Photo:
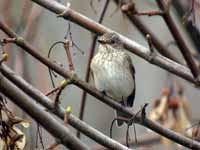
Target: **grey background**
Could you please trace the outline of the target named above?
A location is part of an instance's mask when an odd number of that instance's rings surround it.
[[[153,100],[160,97],[162,88],[167,85],[167,72],[159,67],[152,65],[135,55],[134,54],[130,54],[136,70],[136,84],[137,86],[135,102],[133,109],[136,113],[144,103],[148,103],[152,104]],[[51,45],[58,40],[62,40],[67,30],[68,23],[67,21],[56,17],[56,15],[46,10],[45,9],[39,21],[38,34],[35,42],[29,41],[41,49],[40,53],[47,57],[47,52]],[[107,135],[109,135],[110,123],[114,116],[114,110],[100,102],[88,94],[87,103],[85,111],[84,120],[90,125]],[[85,52],[85,56],[74,48],[70,51],[73,53],[73,62],[75,67],[75,71],[80,78],[84,79],[90,45],[92,37],[90,32],[71,22],[71,30],[74,42]],[[109,8],[104,19],[103,24],[108,27],[147,47],[149,46],[146,41],[134,26],[124,17],[120,11],[117,11],[111,18],[111,15],[117,6],[112,2],[110,2]],[[51,84],[50,82],[47,68],[40,64],[35,60],[32,57],[26,56],[26,62],[28,65],[28,71],[33,85],[45,92],[51,89]],[[167,27],[161,17],[141,17],[146,23],[155,33],[165,45],[174,40],[173,39]],[[73,114],[78,116],[80,101],[83,90],[71,85],[65,89],[61,97],[61,105],[64,107],[71,106],[73,109]],[[94,13],[90,6],[90,1],[76,0],[77,1],[71,0],[71,8],[92,19],[97,20],[99,13],[105,0],[101,0],[100,3],[94,0],[95,9],[97,10],[98,14]],[[192,114],[194,118],[199,118],[199,104],[200,92],[189,83],[177,77],[174,78],[185,86],[185,94],[188,99],[192,109]],[[55,59],[64,65],[65,68],[68,69],[65,52],[61,46],[57,46],[52,54],[52,59]],[[155,1],[135,0],[136,5],[139,10],[153,10],[157,9]],[[18,22],[22,6],[20,4],[20,0],[15,0],[12,8],[15,16],[14,19]],[[114,138],[117,139],[124,137],[126,132],[125,127],[119,128],[114,127],[113,134]],[[175,13],[173,13],[188,45],[193,49],[192,43],[188,37]],[[35,124],[33,121],[31,128],[27,133],[31,139],[30,143],[34,145],[35,139]],[[50,143],[52,143],[52,138],[44,131],[43,138],[46,146]],[[147,132],[145,128],[138,125],[136,125],[138,136]],[[175,54],[182,59],[178,49],[173,44],[170,48],[171,52]],[[82,136],[82,140],[90,145],[95,145],[96,143],[84,136]],[[59,77],[54,80],[58,83],[63,79]],[[67,2],[61,1],[64,5]],[[152,109],[149,105],[148,110]],[[37,70],[39,66],[40,71]],[[156,147],[152,147],[153,150]],[[93,84],[92,80],[90,83]]]

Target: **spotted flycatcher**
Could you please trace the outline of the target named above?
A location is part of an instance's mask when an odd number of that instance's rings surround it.
[[[133,105],[134,100],[135,96],[135,70],[131,60],[130,56],[126,53],[122,43],[120,40],[119,36],[115,33],[106,33],[100,37],[98,41],[100,43],[99,46],[97,54],[94,56],[91,62],[91,69],[94,80],[95,85],[97,89],[104,93],[118,102],[123,106],[128,107],[132,107]],[[117,111],[116,113],[119,119],[119,117],[127,118],[128,116],[125,114],[121,112]],[[120,120],[117,120],[118,127],[122,125],[124,121]]]

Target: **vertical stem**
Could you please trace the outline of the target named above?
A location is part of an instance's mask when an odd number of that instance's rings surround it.
[[[92,41],[89,55],[87,66],[85,80],[87,82],[89,81],[90,73],[90,64],[95,51],[97,36],[98,35],[95,35]],[[82,94],[80,109],[79,116],[80,121],[81,120],[83,120],[84,113],[86,100],[87,96],[87,94],[84,90]],[[100,15],[98,21],[100,23],[102,23],[104,17],[110,1],[108,0],[106,0]],[[77,131],[77,137],[80,138],[80,131]]]

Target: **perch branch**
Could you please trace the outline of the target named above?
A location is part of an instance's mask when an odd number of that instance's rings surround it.
[[[131,140],[129,144],[134,146],[134,148],[136,147],[140,147],[142,150],[142,147],[145,147],[153,145],[160,142],[161,140],[161,136],[158,135],[153,133],[154,134],[148,134],[150,133],[146,134],[146,133],[142,135],[141,135],[138,137],[137,138],[138,140],[136,144],[135,140]],[[101,146],[93,146],[92,149],[95,150],[109,150],[105,147]],[[125,145],[126,143],[127,142],[123,139],[119,140],[120,142],[121,143]]]

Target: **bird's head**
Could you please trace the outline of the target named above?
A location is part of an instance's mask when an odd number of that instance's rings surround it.
[[[116,33],[112,32],[110,33],[106,33],[99,37],[98,42],[103,45],[106,44],[110,45],[117,48],[118,47],[122,47],[122,45],[121,41],[119,37]]]

